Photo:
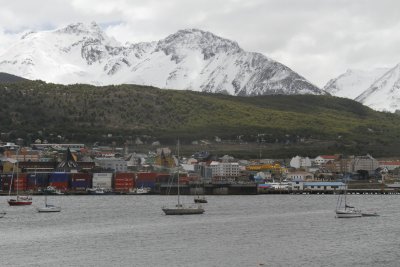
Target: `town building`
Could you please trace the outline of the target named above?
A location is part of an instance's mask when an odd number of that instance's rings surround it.
[[[308,157],[304,157],[296,156],[292,158],[290,162],[290,166],[294,168],[302,168],[311,167],[311,161]]]

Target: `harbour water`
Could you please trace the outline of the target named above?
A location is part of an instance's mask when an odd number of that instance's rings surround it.
[[[164,204],[173,204],[176,199],[172,196],[147,195],[107,196],[52,196],[48,201],[63,207],[61,213],[43,214],[36,212],[36,207],[43,205],[44,200],[43,196],[34,196],[34,205],[24,207],[8,207],[6,201],[7,197],[0,197],[0,211],[5,210],[8,214],[0,220],[0,266],[186,266],[362,266],[400,266],[400,226],[400,197],[396,195],[348,195],[349,202],[360,209],[376,209],[382,216],[347,219],[335,219],[336,195],[262,195],[240,196],[207,196],[208,203],[203,205],[207,211],[203,215],[180,216],[165,216],[161,209]],[[193,197],[183,196],[184,201],[193,202]]]

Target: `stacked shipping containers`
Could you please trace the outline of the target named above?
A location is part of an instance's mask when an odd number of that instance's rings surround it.
[[[27,190],[37,191],[39,188],[43,189],[47,187],[49,184],[49,173],[30,173],[28,174],[27,175]]]
[[[2,174],[0,175],[1,177],[1,187],[3,191],[9,191],[10,189],[11,182],[12,176],[12,174]]]
[[[152,189],[154,189],[157,179],[158,173],[148,172],[138,172],[136,176],[136,187],[140,188],[141,187],[148,187]]]
[[[90,173],[72,173],[71,176],[71,189],[74,191],[86,191],[86,189],[91,188],[92,188],[92,174]]]
[[[92,186],[94,188],[102,188],[107,190],[111,190],[112,188],[112,181],[113,173],[93,173]]]
[[[27,188],[27,174],[25,173],[20,173],[17,178],[16,180],[14,176],[14,179],[12,183],[13,185],[13,190],[16,191],[25,191]]]
[[[135,186],[135,174],[133,173],[122,173],[118,172],[120,173],[116,173],[114,179],[114,191],[117,192],[128,192],[134,188]]]
[[[67,190],[69,187],[69,180],[70,176],[69,173],[63,172],[53,172],[55,173],[51,173],[49,179],[49,185],[52,186],[57,189],[62,190]]]

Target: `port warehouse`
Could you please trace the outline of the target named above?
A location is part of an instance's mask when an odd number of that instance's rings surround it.
[[[17,179],[16,174],[8,173],[0,174],[0,189],[4,194],[9,192],[11,186],[11,192],[19,191],[38,192],[50,186],[63,192],[76,193],[84,193],[91,188],[101,188],[120,193],[127,193],[136,187],[146,187],[151,188],[151,193],[162,194],[177,194],[177,188],[176,177],[174,178],[169,174],[153,172],[130,172],[102,173],[83,173],[53,172],[38,172],[34,173],[19,173]],[[182,194],[194,194],[198,193],[207,194],[257,194],[257,184],[253,183],[235,184],[227,182],[226,183],[218,181],[214,183],[210,182],[205,183],[201,183],[197,180],[190,177],[185,174],[181,174],[179,179],[180,181],[180,189]]]
[[[16,174],[8,173],[4,173],[0,174],[0,191],[4,194],[8,194],[11,185],[11,192],[20,191],[26,191],[34,193],[51,186],[59,190],[73,194],[86,193],[87,189],[94,188],[101,188],[122,194],[130,192],[134,187],[150,187],[153,194],[176,194],[179,186],[173,180],[174,178],[170,174],[153,172],[102,172],[98,173],[82,172],[37,172],[35,173],[18,173],[18,179]],[[181,174],[179,189],[182,194],[188,194],[192,195],[197,194],[219,195],[264,194],[332,194],[343,193],[346,189],[348,193],[361,194],[400,194],[400,188],[391,188],[383,187],[382,184],[350,184],[348,186],[341,182],[318,182],[296,181],[285,183],[264,183],[242,182],[236,183],[220,180],[203,181]]]

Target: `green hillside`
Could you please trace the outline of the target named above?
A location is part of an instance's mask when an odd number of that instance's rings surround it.
[[[7,141],[23,138],[28,144],[39,138],[54,142],[77,142],[92,143],[96,141],[107,143],[114,142],[118,145],[133,141],[138,137],[149,143],[157,140],[164,144],[173,144],[178,137],[185,144],[189,144],[194,140],[213,140],[217,135],[224,142],[212,145],[221,147],[223,151],[250,156],[257,155],[262,148],[264,155],[272,155],[289,156],[295,154],[310,155],[326,153],[349,153],[362,154],[368,152],[378,156],[393,156],[400,155],[400,116],[392,114],[374,111],[352,100],[327,96],[314,96],[310,95],[241,97],[203,93],[189,91],[163,90],[146,86],[128,85],[98,87],[86,85],[74,85],[66,86],[36,81],[0,84],[0,140]]]

